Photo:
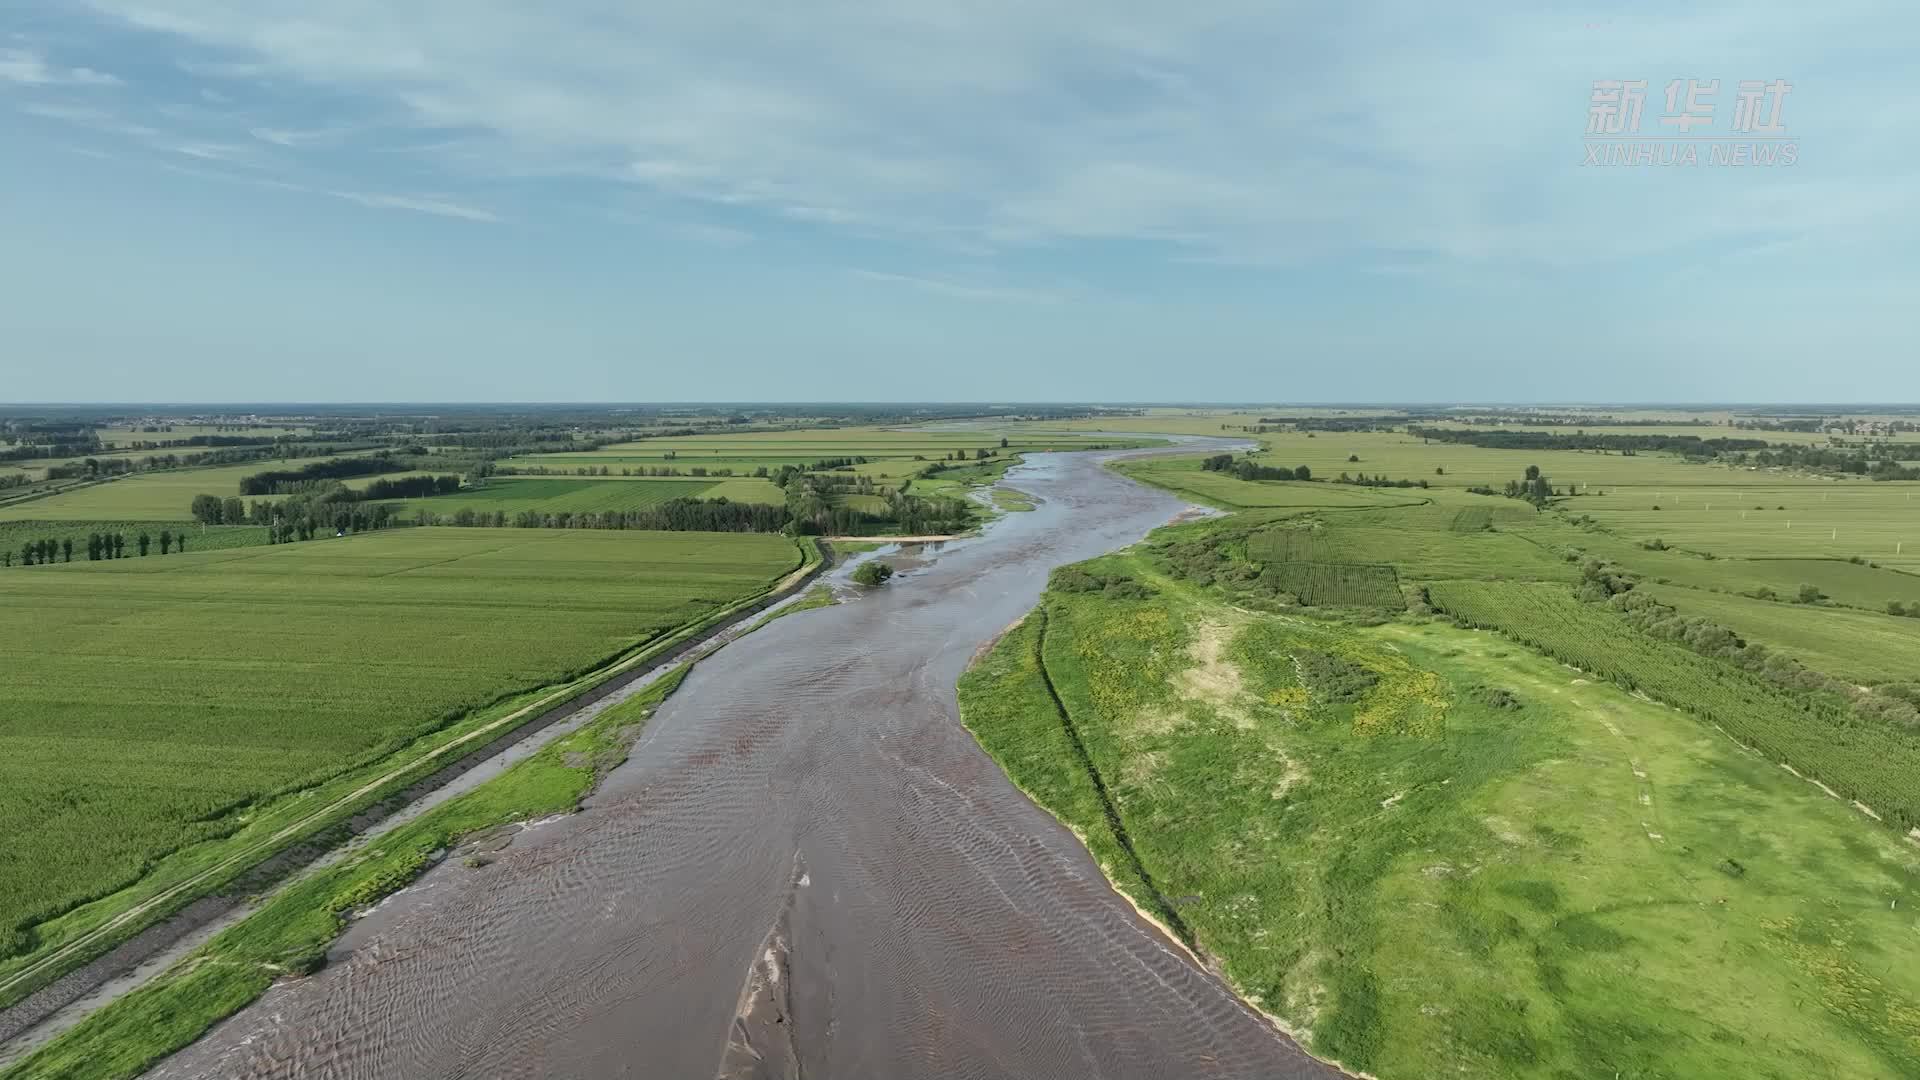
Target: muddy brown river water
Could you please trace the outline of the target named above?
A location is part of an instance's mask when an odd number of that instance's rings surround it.
[[[1009,514],[979,538],[945,545],[894,582],[853,602],[782,618],[703,659],[580,813],[528,829],[490,865],[475,869],[452,859],[354,926],[322,973],[283,984],[148,1075],[158,1078],[546,1078],[1339,1077],[1308,1057],[1116,895],[1076,838],[1015,790],[956,720],[955,682],[977,649],[1035,604],[1051,568],[1130,544],[1186,507],[1099,466],[1114,455],[1035,455],[1009,479],[1045,501],[1036,512]]]

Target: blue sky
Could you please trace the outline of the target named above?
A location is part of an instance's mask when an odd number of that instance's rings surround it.
[[[1920,401],[1920,156],[1912,57],[1920,43],[1920,9],[1878,2],[1629,5],[1051,1],[760,4],[473,0],[10,0],[0,13],[0,395],[15,401],[946,399]],[[1719,79],[1713,124],[1692,134],[1729,139],[1736,82],[1786,79],[1780,119],[1799,150],[1792,167],[1585,167],[1582,143],[1595,79],[1646,79],[1642,134],[1663,133],[1664,87],[1675,78]]]

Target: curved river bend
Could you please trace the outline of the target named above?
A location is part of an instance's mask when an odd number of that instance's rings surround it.
[[[1186,506],[1100,467],[1115,454],[1032,455],[1010,478],[1045,501],[1036,512],[1008,514],[981,539],[951,543],[889,585],[853,602],[781,619],[702,660],[581,813],[526,831],[492,865],[473,870],[452,859],[353,928],[322,973],[283,984],[148,1075],[158,1078],[592,1078],[1231,1077],[1339,1077],[1308,1057],[1116,895],[1077,839],[1013,788],[957,721],[954,685],[973,653],[1035,604],[1051,568],[1129,545]]]

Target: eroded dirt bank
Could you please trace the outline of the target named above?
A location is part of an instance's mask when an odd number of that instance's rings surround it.
[[[1304,1055],[1116,895],[1075,839],[1013,788],[956,721],[953,686],[974,651],[1034,604],[1052,567],[1126,545],[1184,509],[1178,500],[1105,471],[1091,455],[1037,455],[1012,478],[1044,501],[1037,511],[1006,516],[981,539],[956,542],[862,600],[778,620],[702,661],[582,813],[528,833],[480,869],[449,863],[357,925],[321,974],[283,985],[150,1074],[156,1077],[836,1077],[1337,1077]]]

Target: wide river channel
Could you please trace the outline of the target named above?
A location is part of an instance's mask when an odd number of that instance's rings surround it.
[[[851,602],[781,618],[702,659],[580,813],[527,830],[483,868],[452,858],[353,927],[318,975],[285,982],[148,1075],[169,1078],[823,1078],[1332,1077],[1116,894],[1075,837],[1015,789],[957,721],[955,683],[975,653],[1036,603],[1051,568],[1129,545],[1188,507],[1101,467],[1115,454],[1033,454],[1008,479],[1044,501],[1034,512],[1007,514],[977,538],[940,545],[890,584]]]

